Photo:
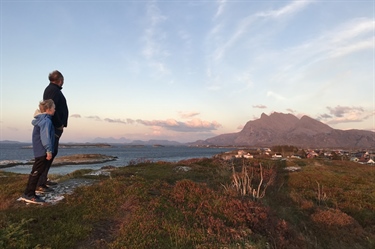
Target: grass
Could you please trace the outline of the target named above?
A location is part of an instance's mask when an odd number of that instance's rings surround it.
[[[375,248],[375,167],[340,161],[311,160],[279,161],[265,160],[259,161],[238,159],[228,162],[215,159],[193,159],[176,163],[156,162],[139,162],[113,171],[110,178],[100,176],[97,184],[78,188],[58,204],[50,206],[28,205],[15,201],[21,194],[26,184],[27,176],[0,171],[0,248],[250,248],[254,249],[269,248],[359,248]],[[247,182],[252,189],[263,189],[268,182],[267,190],[261,199],[239,193],[233,181],[235,174],[237,179],[243,175],[245,169],[252,180]],[[298,172],[286,172],[283,167],[297,165],[303,168]],[[85,171],[76,171],[63,179],[84,177]],[[181,166],[190,167],[188,171],[181,170]]]

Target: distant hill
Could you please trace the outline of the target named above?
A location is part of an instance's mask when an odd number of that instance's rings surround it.
[[[300,119],[293,115],[274,112],[269,116],[263,113],[259,119],[247,122],[243,129],[239,132],[235,133],[224,134],[204,140],[196,141],[190,145],[235,146],[252,146],[269,147],[275,145],[291,145],[308,148],[375,148],[375,133],[370,131],[360,130],[338,130],[331,127],[307,116],[304,116]]]
[[[151,140],[145,141],[139,140],[135,140],[130,143],[127,144],[134,145],[154,145],[171,146],[176,146],[185,145],[176,141],[162,140]]]
[[[132,140],[127,139],[122,137],[117,139],[112,137],[104,138],[98,137],[92,140],[93,143],[128,143],[132,141]]]
[[[176,141],[162,140],[150,140],[146,141],[140,140],[131,140],[121,137],[123,138],[116,139],[111,137],[107,138],[102,138],[98,137],[93,140],[93,142],[98,143],[103,143],[118,144],[137,145],[151,146],[155,145],[170,146],[176,146],[185,145],[181,143],[180,143]]]
[[[9,140],[1,140],[0,143],[5,144],[26,144],[29,142],[24,142]]]

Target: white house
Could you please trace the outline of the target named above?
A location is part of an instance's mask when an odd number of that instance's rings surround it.
[[[243,157],[248,159],[253,158],[253,157],[254,156],[249,153],[245,154],[247,155],[243,155]]]

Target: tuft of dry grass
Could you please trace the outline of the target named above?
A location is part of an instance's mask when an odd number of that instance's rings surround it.
[[[224,186],[227,190],[232,187],[242,196],[251,196],[254,200],[263,198],[266,194],[267,188],[273,184],[276,176],[276,172],[275,168],[264,169],[261,163],[245,164],[245,159],[243,159],[243,163],[242,165],[241,172],[236,172],[234,164],[232,166],[232,184],[228,186]]]

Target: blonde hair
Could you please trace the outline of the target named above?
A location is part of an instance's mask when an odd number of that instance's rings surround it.
[[[40,101],[39,104],[39,109],[41,113],[46,112],[47,109],[53,109],[51,108],[55,107],[54,101],[51,99],[46,99],[48,100]]]

